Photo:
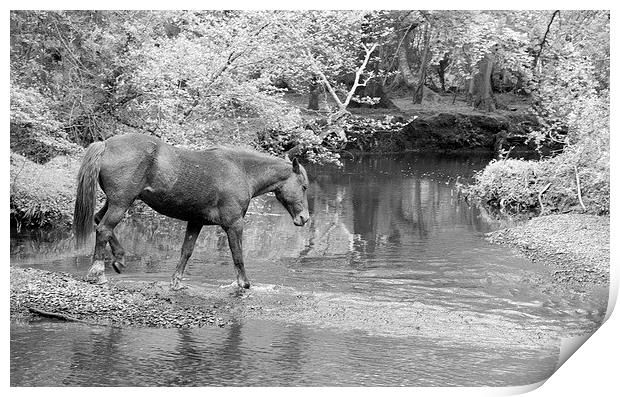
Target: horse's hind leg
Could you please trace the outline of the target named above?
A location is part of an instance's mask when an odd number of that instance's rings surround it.
[[[109,241],[112,253],[114,257],[112,264],[113,269],[118,273],[121,274],[121,269],[125,267],[125,262],[124,257],[125,253],[124,249],[118,240],[113,231],[112,232]],[[106,213],[108,209],[108,201],[106,200],[102,208],[95,214],[94,219],[95,223],[98,225],[103,218]]]
[[[202,224],[188,222],[185,236],[182,248],[180,261],[172,277],[171,284],[171,288],[174,290],[178,290],[183,288],[181,283],[186,264],[192,254],[196,240],[202,228]]]
[[[104,214],[96,228],[96,237],[95,250],[93,258],[93,263],[88,273],[87,278],[92,280],[99,284],[106,283],[104,259],[105,259],[105,245],[113,239],[116,240],[113,231],[115,227],[122,219],[125,212],[129,205],[120,205],[112,203],[108,205],[107,211]],[[114,255],[118,254],[125,255],[122,251],[118,252]]]
[[[94,221],[96,225],[98,225],[107,211],[108,207],[108,200],[106,200],[104,204],[100,210],[95,213],[94,217]]]

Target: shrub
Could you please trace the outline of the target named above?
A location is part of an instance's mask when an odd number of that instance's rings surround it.
[[[38,227],[65,226],[71,223],[76,182],[77,170],[79,166],[79,160],[63,156],[57,157],[49,162],[44,166],[31,161],[25,157],[11,152],[10,176],[11,180],[10,189],[10,210],[11,222],[15,222],[18,229],[25,227]]]
[[[487,204],[514,212],[527,211],[536,206],[538,193],[544,186],[537,176],[540,170],[539,162],[508,159],[499,161],[493,160],[481,171],[474,176],[475,183],[465,189],[466,196],[478,199]]]
[[[541,211],[539,194],[544,191],[540,196],[546,212],[562,212],[581,209],[575,171],[575,166],[579,175],[581,197],[588,213],[605,214],[609,213],[609,173],[607,168],[578,161],[577,154],[570,150],[556,157],[540,161],[510,159],[493,161],[474,176],[474,183],[461,189],[467,198],[475,199],[510,214],[533,211]]]

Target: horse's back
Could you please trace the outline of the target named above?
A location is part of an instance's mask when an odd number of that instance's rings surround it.
[[[233,159],[235,155],[234,150],[218,147],[200,151],[194,151],[171,146],[156,138],[138,134],[129,134],[113,137],[106,141],[106,149],[102,163],[101,174],[102,187],[108,196],[114,195],[122,200],[131,200],[139,198],[160,213],[177,218],[187,220],[202,217],[207,221],[216,221],[213,209],[229,202],[249,201],[246,178]]]
[[[116,170],[122,169],[125,173],[132,170],[138,170],[145,173],[168,180],[172,178],[179,179],[182,183],[185,179],[188,183],[197,182],[196,178],[218,179],[230,181],[239,172],[235,159],[235,150],[223,147],[214,147],[198,151],[190,150],[169,145],[158,138],[141,134],[125,134],[112,137],[105,141],[106,145],[104,160],[104,167]]]

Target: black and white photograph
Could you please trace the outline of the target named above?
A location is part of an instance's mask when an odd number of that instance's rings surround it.
[[[36,387],[480,387],[523,392],[541,387],[600,328],[611,314],[617,292],[610,271],[610,10],[598,9],[433,9],[433,3],[401,4],[428,10],[381,9],[382,3],[359,4],[369,9],[252,9],[120,10],[18,9],[18,2],[4,15],[10,19],[10,140],[10,164],[6,169],[10,195],[10,366],[7,383],[12,390]],[[582,366],[607,365],[596,360]]]

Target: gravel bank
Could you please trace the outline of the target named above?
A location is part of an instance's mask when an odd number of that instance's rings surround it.
[[[55,314],[61,319],[99,325],[149,327],[199,327],[212,325],[223,326],[228,322],[221,300],[214,298],[192,296],[186,293],[172,291],[161,283],[111,281],[103,286],[90,284],[70,274],[52,272],[28,268],[10,268],[10,302],[11,320],[28,320],[40,315],[31,311]]]
[[[487,237],[489,241],[499,244],[504,244],[516,248],[531,260],[551,266],[554,271],[554,281],[570,285],[609,285],[610,244],[610,216],[599,216],[573,213],[571,214],[550,215],[531,219],[522,225],[489,233]]]

